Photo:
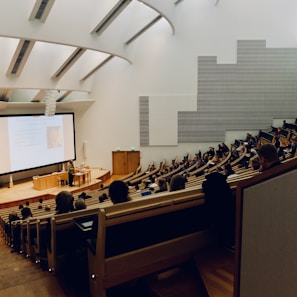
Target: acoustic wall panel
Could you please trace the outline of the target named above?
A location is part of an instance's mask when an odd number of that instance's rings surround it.
[[[149,146],[149,97],[147,96],[143,96],[139,98],[139,111],[140,117],[139,115],[140,125],[140,146]]]
[[[297,118],[297,48],[267,48],[264,40],[237,41],[237,64],[218,64],[215,56],[198,56],[197,111],[178,111],[177,124],[177,143],[216,142],[224,142],[226,130],[241,130],[245,131],[263,129],[270,127],[273,118]],[[149,118],[154,119],[153,110],[146,110],[150,113]],[[152,132],[149,127],[148,134]],[[167,117],[166,112],[163,117]],[[141,134],[145,132],[141,130]],[[147,145],[151,145],[150,141]]]

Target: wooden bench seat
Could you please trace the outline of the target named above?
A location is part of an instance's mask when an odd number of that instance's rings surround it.
[[[162,193],[151,198],[142,200],[132,201],[98,210],[98,228],[97,235],[88,251],[90,286],[92,296],[106,296],[107,289],[130,280],[135,279],[185,261],[201,248],[209,244],[212,238],[209,233],[203,198],[204,195],[198,194],[195,188],[182,191]]]
[[[145,180],[156,174],[160,171],[162,170],[165,165],[166,161],[165,160],[160,164],[159,168],[157,168],[148,172],[143,175],[140,176],[140,177],[129,180],[129,185],[135,186],[137,184],[141,183]]]

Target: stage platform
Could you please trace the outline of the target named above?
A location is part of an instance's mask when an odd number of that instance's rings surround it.
[[[60,186],[44,190],[35,190],[33,187],[33,177],[31,180],[21,181],[14,182],[14,186],[10,187],[7,185],[0,188],[0,209],[19,205],[25,203],[26,201],[33,202],[37,202],[41,198],[45,200],[54,198],[59,192],[63,190],[67,190],[73,193],[81,192],[83,191],[100,189],[101,185],[110,179],[110,171],[105,169],[97,168],[90,168],[91,172],[91,178],[89,182],[84,183],[79,186],[77,184],[72,187],[68,186]]]

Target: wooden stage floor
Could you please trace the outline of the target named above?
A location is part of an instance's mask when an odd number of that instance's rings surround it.
[[[73,187],[67,186],[67,188],[56,187],[44,190],[35,190],[33,187],[33,180],[26,181],[20,182],[15,182],[13,187],[9,188],[8,185],[0,188],[0,209],[17,205],[24,203],[24,201],[36,202],[41,198],[45,199],[53,197],[58,194],[62,190],[68,190],[73,193],[90,189],[90,190],[99,189],[102,184],[110,178],[110,171],[108,170],[96,168],[90,168],[91,172],[91,181],[88,183],[81,184],[81,186],[75,185]]]

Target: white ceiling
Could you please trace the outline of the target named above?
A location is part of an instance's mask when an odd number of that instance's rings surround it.
[[[133,64],[133,57],[129,48],[133,42],[141,42],[145,37],[145,33],[153,26],[168,26],[174,35],[174,11],[183,0],[89,0],[84,1],[78,0],[0,0],[0,101],[9,103],[44,102],[47,90],[56,90],[56,101],[61,102],[67,102],[88,99],[94,76],[103,67],[108,63],[112,63],[114,59],[120,59]],[[40,20],[35,17],[37,11],[43,4],[46,8]],[[94,32],[103,21],[107,24],[100,34]],[[114,17],[109,23],[105,19],[114,12]],[[69,66],[63,71],[65,64]],[[16,66],[16,62],[21,63]]]

